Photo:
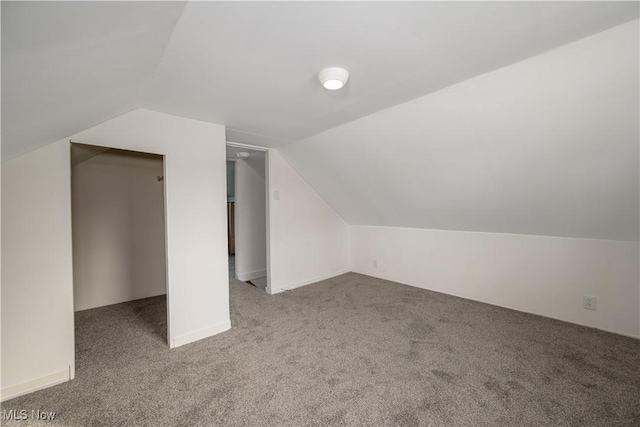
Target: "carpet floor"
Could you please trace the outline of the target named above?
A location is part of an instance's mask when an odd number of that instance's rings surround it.
[[[230,283],[232,330],[170,351],[166,345],[165,299],[158,297],[84,311],[76,314],[77,375],[75,380],[5,402],[2,409],[56,411],[54,422],[4,421],[4,425],[125,426],[328,426],[640,426],[640,341],[579,326],[351,273],[274,296],[241,282]]]

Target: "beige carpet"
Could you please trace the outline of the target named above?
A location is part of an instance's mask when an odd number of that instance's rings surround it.
[[[169,351],[163,340],[166,326],[164,298],[154,298],[77,313],[77,380],[6,402],[1,409],[38,409],[58,412],[54,423],[12,422],[6,425],[123,426],[274,426],[337,425],[360,426],[637,426],[640,419],[640,341],[625,337],[351,273],[273,297],[239,281],[231,285],[232,331]]]

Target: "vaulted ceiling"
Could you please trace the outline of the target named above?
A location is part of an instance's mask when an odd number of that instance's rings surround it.
[[[225,125],[229,141],[278,148],[297,170],[350,224],[426,228],[625,240],[638,240],[639,231],[638,34],[638,2],[2,2],[2,157],[6,159],[73,134],[138,107]],[[351,79],[342,91],[330,92],[321,88],[316,75],[324,67],[338,65],[350,69]]]
[[[640,25],[636,20],[537,56],[468,80],[437,92],[373,114],[279,149],[313,187],[352,225],[369,225],[637,241],[640,235]]]
[[[184,7],[184,3],[162,2],[2,2],[2,157],[8,158],[73,134],[138,107],[142,104],[146,87],[156,71],[166,46]]]
[[[2,152],[5,159],[64,137],[138,107],[227,125],[229,140],[275,147],[299,140],[378,111],[603,30],[637,17],[638,3],[571,2],[189,2],[2,2]],[[315,77],[321,68],[334,65],[349,68],[352,77],[346,88],[337,92],[324,91]]]

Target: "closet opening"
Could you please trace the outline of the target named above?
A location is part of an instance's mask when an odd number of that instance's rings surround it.
[[[168,345],[166,258],[165,199],[164,157],[160,155],[83,144],[71,143],[72,228],[73,258],[73,292],[76,339],[76,370],[82,370],[85,356],[99,354],[108,364],[118,359],[124,363],[131,354],[110,354],[112,348],[131,348],[133,355],[139,349]],[[105,345],[122,340],[135,345]]]

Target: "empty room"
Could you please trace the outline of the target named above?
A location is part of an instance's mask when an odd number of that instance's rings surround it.
[[[1,1],[1,330],[0,425],[15,426],[640,426],[640,5],[637,1],[337,2]]]

